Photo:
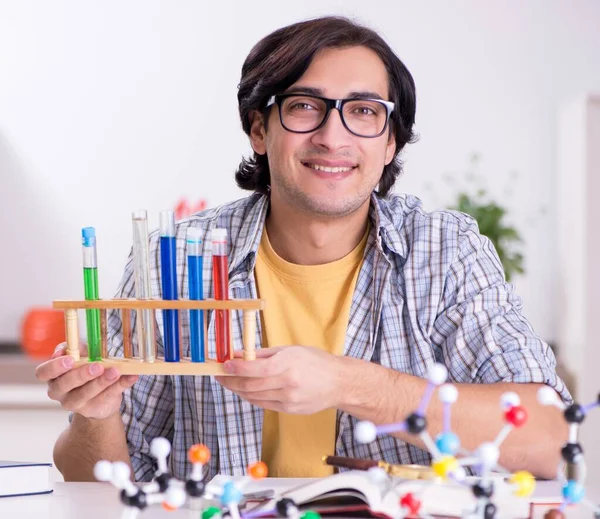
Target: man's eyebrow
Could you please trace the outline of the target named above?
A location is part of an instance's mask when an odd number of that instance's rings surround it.
[[[303,94],[324,97],[324,91],[318,88],[298,86],[294,86],[286,90],[284,94]],[[384,100],[384,98],[379,94],[375,92],[365,91],[354,91],[356,92],[351,92],[345,97],[352,99],[375,99]]]
[[[286,94],[304,94],[316,96],[324,97],[324,94],[322,90],[318,88],[298,86],[293,86],[284,92]]]
[[[353,92],[349,93],[348,98],[357,99],[375,99],[384,100],[384,98],[379,94],[375,92],[363,91],[359,91],[361,92]]]

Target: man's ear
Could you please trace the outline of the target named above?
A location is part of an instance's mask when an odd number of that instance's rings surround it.
[[[389,165],[393,159],[396,149],[396,145],[395,134],[393,130],[390,125],[390,130],[388,142],[386,145],[385,162],[385,166]]]
[[[249,135],[252,148],[257,154],[262,155],[266,154],[266,134],[265,123],[263,114],[258,111],[254,110],[249,115],[251,125],[250,130],[250,135]]]

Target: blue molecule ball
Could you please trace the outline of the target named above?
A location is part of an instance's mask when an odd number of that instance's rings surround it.
[[[583,499],[585,495],[585,491],[584,487],[577,482],[573,480],[569,480],[562,490],[563,496],[568,502],[574,504],[579,503]]]
[[[458,451],[460,447],[460,441],[457,435],[451,432],[442,433],[436,437],[436,445],[438,449],[442,454],[454,456]]]
[[[232,504],[239,504],[242,499],[243,495],[241,491],[231,481],[224,484],[223,488],[223,492],[221,496],[221,503],[224,507]]]

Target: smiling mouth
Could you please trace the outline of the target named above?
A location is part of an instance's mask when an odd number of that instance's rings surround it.
[[[358,166],[347,166],[331,167],[320,165],[303,162],[302,164],[305,166],[318,171],[329,173],[341,173],[348,172],[356,168]]]

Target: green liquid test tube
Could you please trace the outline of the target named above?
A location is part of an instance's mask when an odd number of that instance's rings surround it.
[[[86,300],[99,300],[99,290],[97,264],[95,228],[91,227],[82,228],[83,271],[84,273],[84,292]],[[86,319],[88,350],[88,360],[91,362],[102,360],[101,347],[101,327],[100,310],[96,309],[86,309]]]

